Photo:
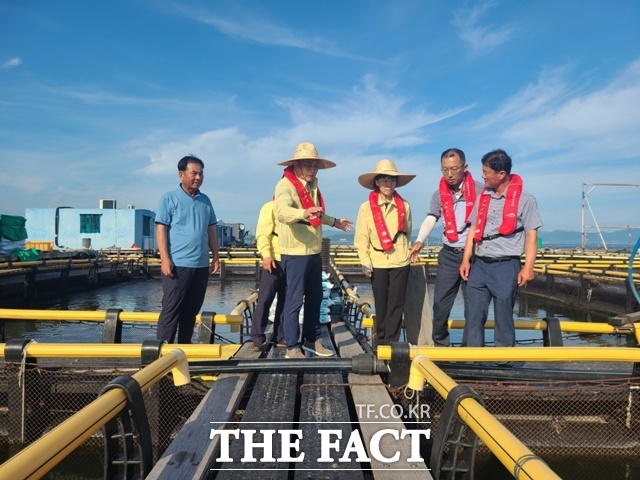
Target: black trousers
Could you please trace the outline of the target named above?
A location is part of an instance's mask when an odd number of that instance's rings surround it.
[[[265,330],[267,326],[269,313],[273,300],[277,297],[276,307],[274,317],[274,322],[273,341],[280,343],[284,343],[284,330],[282,323],[286,292],[286,279],[280,262],[276,262],[276,269],[271,272],[262,268],[260,277],[259,290],[259,295],[253,315],[253,319],[251,327],[251,339],[256,344],[262,344],[265,340]]]
[[[204,300],[210,272],[209,267],[198,268],[180,267],[174,267],[174,279],[162,274],[161,278],[163,290],[162,309],[158,322],[157,333],[157,339],[173,344],[177,331],[179,344],[191,344],[195,322],[195,317],[199,312]]]
[[[375,324],[377,339],[377,345],[388,345],[399,340],[407,285],[410,269],[410,265],[396,268],[374,268],[371,281],[375,305]]]
[[[448,329],[448,321],[456,297],[462,285],[463,292],[467,282],[463,282],[459,272],[459,268],[462,260],[463,252],[456,252],[443,248],[438,255],[438,267],[434,290],[433,309],[433,327],[432,338],[436,346],[450,346],[450,337]]]

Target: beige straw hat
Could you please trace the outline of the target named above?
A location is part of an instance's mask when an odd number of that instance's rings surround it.
[[[333,162],[319,157],[316,147],[312,143],[306,142],[302,142],[296,148],[293,158],[278,163],[278,165],[285,166],[293,165],[295,161],[309,159],[321,161],[320,169],[334,168],[337,165]]]
[[[359,184],[368,189],[375,190],[374,180],[376,176],[381,175],[397,177],[397,187],[404,186],[414,179],[416,175],[399,173],[393,161],[388,159],[384,159],[377,162],[375,167],[375,171],[373,172],[363,174],[358,177]]]

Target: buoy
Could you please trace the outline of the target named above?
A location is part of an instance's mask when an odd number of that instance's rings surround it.
[[[135,241],[130,248],[134,249],[138,249],[139,248],[136,244]]]

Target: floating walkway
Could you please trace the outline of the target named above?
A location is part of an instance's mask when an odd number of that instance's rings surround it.
[[[538,343],[510,348],[439,348],[403,343],[373,348],[369,341],[376,317],[370,306],[355,295],[343,273],[334,268],[332,274],[342,308],[323,329],[322,342],[337,353],[333,358],[283,359],[284,349],[272,345],[264,351],[253,351],[245,339],[257,295],[253,292],[228,314],[202,312],[198,318],[198,345],[160,345],[153,341],[123,345],[122,326],[155,323],[158,315],[148,312],[124,312],[116,308],[101,312],[39,312],[0,308],[0,321],[6,334],[0,371],[0,440],[13,457],[0,467],[0,478],[38,478],[51,469],[57,476],[74,457],[70,452],[80,445],[84,476],[115,477],[138,474],[147,478],[455,478],[471,475],[482,459],[494,454],[515,478],[553,479],[572,462],[565,459],[580,457],[580,464],[611,462],[635,470],[640,453],[640,330],[636,328],[640,312],[616,316],[606,325],[549,318],[519,322],[516,327],[540,333]],[[57,320],[94,329],[103,343],[79,345],[36,343],[16,337],[16,324]],[[128,380],[178,349],[189,363],[191,382],[176,386],[164,373],[174,367],[158,366],[158,375],[146,375],[140,404]],[[105,422],[83,420],[105,388],[124,390]],[[240,328],[240,342],[228,342],[220,335],[223,328]],[[50,446],[55,444],[67,453],[60,459]],[[451,321],[450,328],[463,327],[461,321]]]

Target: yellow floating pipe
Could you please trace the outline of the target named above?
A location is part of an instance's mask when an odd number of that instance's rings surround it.
[[[134,344],[74,343],[43,343],[31,342],[26,347],[26,355],[37,358],[139,358],[141,354],[141,344]],[[164,344],[161,349],[161,354],[164,355],[176,348],[182,349],[189,359],[220,358],[222,355],[223,347],[219,344]],[[4,357],[4,351],[6,344],[2,343],[0,347],[0,357]],[[237,350],[240,345],[233,345]],[[231,346],[225,345],[228,351]]]
[[[13,320],[53,320],[76,321],[87,321],[104,322],[107,311],[53,310],[36,310],[14,309],[0,309],[0,319]],[[124,311],[120,313],[118,318],[122,321],[131,322],[157,322],[160,314],[156,312],[126,312]],[[244,317],[239,314],[216,314],[214,318],[214,324],[242,325],[244,321]],[[201,315],[199,313],[196,317],[196,323],[200,323],[201,319]]]
[[[83,442],[89,438],[110,420],[123,412],[128,403],[126,393],[121,389],[115,388],[106,392],[88,405],[66,420],[45,435],[28,446],[0,466],[0,478],[11,479],[39,479],[63,460]],[[143,393],[172,370],[174,382],[177,386],[189,384],[188,363],[185,355],[181,350],[173,348],[163,356],[132,376],[140,385]]]
[[[245,310],[251,305],[257,301],[258,297],[258,291],[254,291],[246,298],[240,301],[235,308],[231,311],[231,315],[242,315]]]
[[[433,361],[515,361],[538,362],[567,362],[571,361],[582,362],[640,362],[640,349],[623,347],[511,347],[470,347],[448,348],[420,346],[411,346],[409,351],[411,360],[419,355],[424,355]],[[391,360],[391,347],[386,345],[377,346],[377,355],[379,360]]]
[[[561,479],[548,466],[545,462],[535,455],[516,437],[494,417],[474,398],[469,397],[461,399],[457,407],[457,412],[461,420],[473,430],[479,438],[492,452],[516,479],[545,480]],[[454,381],[426,357],[421,355],[414,359],[411,369],[414,379],[409,382],[416,384],[415,376],[419,375],[428,381],[438,392],[445,399],[451,390],[459,385]]]
[[[612,334],[619,333],[620,327],[615,327],[611,325],[603,323],[597,323],[570,321],[560,321],[560,328],[562,332]],[[543,320],[515,320],[514,323],[516,330],[547,330],[547,322]],[[465,324],[465,320],[453,320],[449,319],[448,323],[449,329],[463,329]],[[493,329],[495,325],[494,320],[487,320],[484,328]]]

